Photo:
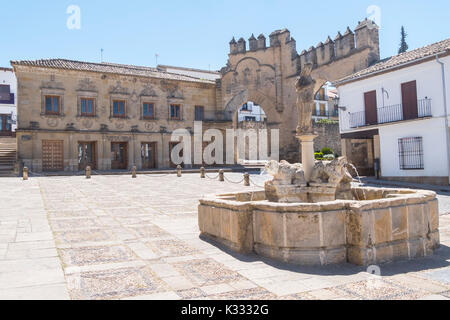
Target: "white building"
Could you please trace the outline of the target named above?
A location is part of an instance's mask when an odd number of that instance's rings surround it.
[[[265,113],[262,108],[258,105],[256,105],[252,102],[246,102],[241,108],[238,112],[238,122],[265,122],[267,118],[266,114]]]
[[[17,81],[12,69],[6,68],[0,68],[0,136],[10,136],[14,135],[16,129],[17,113],[16,105],[17,89]]]
[[[313,120],[317,122],[319,120],[323,119],[327,119],[338,120],[338,112],[336,104],[338,100],[338,96],[337,91],[330,83],[326,83],[317,93],[314,100],[315,106],[313,109]]]
[[[339,91],[340,125],[343,149],[343,153],[359,169],[361,175],[373,175],[376,168],[383,179],[448,185],[450,174],[449,120],[450,76],[450,38],[440,42],[383,60],[368,68],[336,82]]]

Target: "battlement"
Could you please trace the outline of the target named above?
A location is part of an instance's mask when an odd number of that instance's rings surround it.
[[[294,39],[290,37],[290,33],[288,29],[284,29],[280,30],[276,30],[269,35],[270,47],[278,47],[290,43],[295,43]],[[262,33],[256,38],[253,33],[249,39],[248,38],[249,44],[248,51],[252,51],[263,50],[267,49],[266,38]],[[235,54],[246,53],[247,51],[246,41],[241,37],[237,42],[233,36],[233,38],[230,43],[230,54]]]
[[[365,19],[364,21],[358,22],[358,26],[352,31],[348,26],[344,34],[338,33],[334,40],[329,36],[324,43],[320,42],[315,47],[311,47],[307,50],[302,51],[299,57],[301,66],[307,63],[311,63],[315,66],[320,66],[346,56],[357,50],[360,50],[366,48],[371,48],[374,53],[371,58],[374,60],[379,60],[380,56],[379,47],[379,34],[378,27],[372,20]]]

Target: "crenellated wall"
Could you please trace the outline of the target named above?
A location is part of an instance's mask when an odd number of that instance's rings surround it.
[[[236,41],[234,37],[230,43],[230,51],[228,63],[221,71],[222,77],[217,83],[216,97],[218,102],[217,110],[232,113],[249,100],[261,105],[268,117],[268,127],[272,129],[280,128],[280,154],[282,158],[291,161],[298,161],[299,153],[298,143],[295,137],[298,116],[296,101],[295,81],[305,63],[313,63],[313,76],[316,80],[317,91],[327,81],[333,81],[368,67],[380,59],[378,26],[369,19],[358,23],[354,30],[348,28],[342,35],[340,31],[333,41],[330,36],[323,43],[321,42],[298,54],[295,40],[287,29],[276,30],[269,35],[269,46],[267,46],[266,37],[261,34],[256,39],[253,33],[248,40],[249,46],[243,37]],[[332,133],[325,132],[324,140]]]

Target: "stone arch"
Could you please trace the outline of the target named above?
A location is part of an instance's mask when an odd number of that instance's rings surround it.
[[[243,89],[238,93],[231,98],[225,106],[225,113],[233,115],[233,127],[236,128],[237,124],[236,116],[237,112],[246,102],[251,101],[260,106],[264,111],[268,120],[268,125],[272,128],[280,123],[280,116],[275,107],[276,101],[271,97],[258,90]]]

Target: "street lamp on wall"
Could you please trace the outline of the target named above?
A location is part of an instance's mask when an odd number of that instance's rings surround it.
[[[334,107],[336,111],[340,110],[345,111],[347,110],[346,107],[339,106],[340,99],[339,96],[335,96],[333,99],[334,105]]]

